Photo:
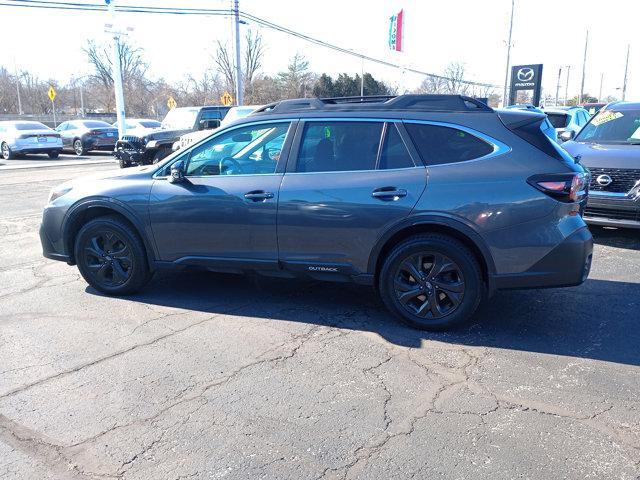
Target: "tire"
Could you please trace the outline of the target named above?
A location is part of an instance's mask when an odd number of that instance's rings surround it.
[[[481,267],[472,252],[463,244],[454,238],[441,234],[426,234],[410,237],[394,247],[384,260],[378,280],[378,289],[385,306],[403,322],[414,328],[437,331],[449,329],[467,322],[476,311],[484,295]]]
[[[136,231],[117,215],[110,215],[91,220],[82,227],[76,236],[74,250],[75,259],[80,272],[89,285],[101,292],[110,295],[125,295],[137,292],[148,282],[151,277],[143,243]]]
[[[47,153],[49,158],[52,159],[56,159],[59,157],[60,153],[59,151],[51,151]]]
[[[15,154],[14,153],[6,142],[3,142],[0,146],[0,150],[2,158],[5,160],[10,160],[15,158]]]
[[[76,155],[79,156],[86,155],[87,151],[81,139],[75,139],[73,143],[73,149]]]
[[[165,157],[169,155],[171,151],[169,149],[165,148],[161,148],[154,154],[152,162],[154,164],[156,164],[163,160]]]
[[[130,167],[130,163],[123,159],[124,158],[119,158],[118,160],[120,168],[125,168]]]

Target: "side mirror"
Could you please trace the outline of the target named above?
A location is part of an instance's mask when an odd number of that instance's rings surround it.
[[[560,140],[564,142],[569,141],[573,139],[575,134],[574,131],[568,130],[564,130],[566,131],[561,132],[559,136]]]
[[[180,160],[171,165],[170,172],[168,179],[170,183],[180,183],[185,181],[184,162]]]

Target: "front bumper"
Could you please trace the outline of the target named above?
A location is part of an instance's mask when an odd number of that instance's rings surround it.
[[[496,289],[513,289],[548,288],[574,286],[582,284],[588,277],[591,267],[593,248],[593,237],[585,225],[570,235],[550,252],[525,272],[515,274],[495,275],[493,279],[493,284]]]
[[[632,198],[626,194],[608,193],[602,194],[591,192],[589,196],[588,204],[583,217],[585,221],[590,224],[604,226],[632,228],[640,228],[640,198]]]
[[[69,263],[72,262],[70,258],[67,254],[60,253],[56,250],[52,242],[47,235],[45,229],[44,223],[40,225],[39,234],[41,242],[44,257],[55,260],[62,261]]]

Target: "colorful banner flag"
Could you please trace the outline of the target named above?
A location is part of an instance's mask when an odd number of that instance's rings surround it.
[[[390,17],[389,38],[389,47],[390,49],[398,52],[402,51],[403,17],[403,9],[399,13]]]

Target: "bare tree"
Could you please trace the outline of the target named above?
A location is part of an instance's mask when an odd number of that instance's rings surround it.
[[[447,78],[444,80],[447,93],[452,94],[457,94],[466,95],[469,91],[469,84],[464,81],[465,73],[465,67],[463,63],[457,62],[451,62],[446,68],[443,76]]]
[[[148,69],[148,65],[143,58],[143,49],[135,47],[125,41],[119,41],[118,47],[123,79],[124,84],[133,79],[139,79],[144,77]],[[105,44],[98,44],[93,40],[89,40],[88,45],[82,49],[87,55],[89,62],[94,67],[94,76],[98,79],[106,86],[113,86],[111,47]]]
[[[309,62],[302,54],[296,53],[289,63],[286,71],[278,73],[278,78],[284,98],[293,98],[304,97],[312,90],[315,79],[309,70]]]
[[[446,84],[443,78],[429,75],[423,81],[416,91],[416,93],[423,94],[441,94],[448,93]]]
[[[262,37],[258,31],[254,35],[248,30],[245,40],[244,62],[243,69],[244,91],[245,96],[251,96],[252,90],[252,84],[259,70],[262,66],[262,62],[266,49]],[[218,73],[224,82],[225,88],[237,97],[236,86],[236,74],[233,53],[226,45],[219,41],[216,41],[216,49],[213,58]]]

